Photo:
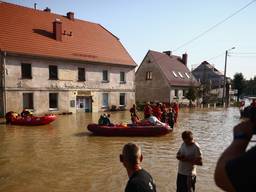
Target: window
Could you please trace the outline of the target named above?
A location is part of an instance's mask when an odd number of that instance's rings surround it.
[[[185,76],[186,75],[189,80],[190,78],[189,74],[185,72]]]
[[[124,106],[125,104],[125,93],[120,93],[120,97],[119,104],[120,106]]]
[[[176,73],[174,72],[176,71],[172,71],[173,75],[177,78],[178,77]]]
[[[152,80],[152,71],[148,71],[147,73],[146,71],[146,80]]]
[[[78,81],[85,81],[85,69],[83,68],[78,68]]]
[[[175,89],[175,97],[178,97],[178,91],[179,90]]]
[[[58,108],[58,93],[49,93],[49,109],[52,110],[57,110]]]
[[[108,93],[103,93],[102,106],[103,107],[108,107]]]
[[[23,109],[34,109],[33,98],[33,93],[23,93]]]
[[[22,79],[32,79],[32,73],[31,64],[25,63],[21,63],[21,71]]]
[[[57,80],[58,78],[58,71],[57,66],[51,65],[49,67],[49,79],[52,80]]]
[[[107,70],[103,70],[103,82],[108,82],[108,71]]]
[[[120,81],[121,83],[125,83],[125,72],[120,72]]]
[[[181,73],[182,72],[178,72],[178,73],[181,78],[185,78],[184,77]]]

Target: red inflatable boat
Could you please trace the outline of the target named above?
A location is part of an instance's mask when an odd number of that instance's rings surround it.
[[[164,126],[155,125],[157,126],[149,125],[134,125],[128,124],[127,126],[119,125],[114,125],[110,126],[94,124],[89,124],[87,127],[87,129],[93,133],[93,134],[103,136],[159,136],[164,135],[171,132],[173,130],[168,125]]]
[[[11,118],[10,121],[11,124],[16,125],[24,125],[28,126],[39,125],[43,125],[48,124],[52,122],[57,118],[56,115],[47,115],[45,116],[29,116],[23,117],[19,116],[15,118]]]

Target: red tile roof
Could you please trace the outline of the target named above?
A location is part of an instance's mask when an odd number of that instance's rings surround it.
[[[3,51],[28,55],[33,55],[49,57],[75,60],[106,63],[126,65],[136,66],[137,65],[120,42],[118,38],[99,24],[76,19],[73,21],[64,16],[20,6],[0,1],[0,51]],[[53,22],[58,18],[62,23],[62,33],[66,32],[66,34],[72,32],[72,36],[66,35],[62,34],[62,41],[55,40],[53,36]]]
[[[153,62],[159,66],[163,73],[165,77],[172,86],[189,86],[193,85],[195,86],[199,86],[199,84],[193,75],[184,63],[181,62],[181,58],[177,56],[173,55],[170,55],[170,56],[164,53],[149,50],[148,54],[150,54],[153,58]],[[177,76],[176,78],[174,74],[173,75],[173,70]],[[182,79],[179,74],[180,72],[183,77]],[[189,79],[187,76],[187,75],[190,77]]]

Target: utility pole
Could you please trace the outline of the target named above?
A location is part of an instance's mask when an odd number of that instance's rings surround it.
[[[235,49],[235,47],[232,47],[232,48],[225,51],[225,60],[224,75],[223,90],[222,102],[223,106],[227,103],[225,103],[226,99],[226,75],[227,61],[228,51],[233,50],[231,49]]]

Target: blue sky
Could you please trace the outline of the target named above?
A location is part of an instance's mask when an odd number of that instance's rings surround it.
[[[118,37],[135,61],[139,65],[148,50],[164,51],[169,50],[173,51],[173,55],[180,55],[186,51],[188,54],[188,68],[194,67],[206,60],[215,65],[220,71],[224,71],[224,64],[225,50],[235,47],[237,48],[231,51],[228,59],[227,76],[232,77],[237,72],[242,72],[246,79],[256,76],[256,26],[255,22],[256,16],[256,1],[248,7],[195,41],[177,50],[180,46],[229,16],[253,0],[167,0],[84,0],[4,0],[7,2],[18,4],[33,8],[35,2],[37,5],[37,9],[43,9],[48,6],[54,13],[65,15],[69,11],[73,11],[76,18],[101,24]]]

